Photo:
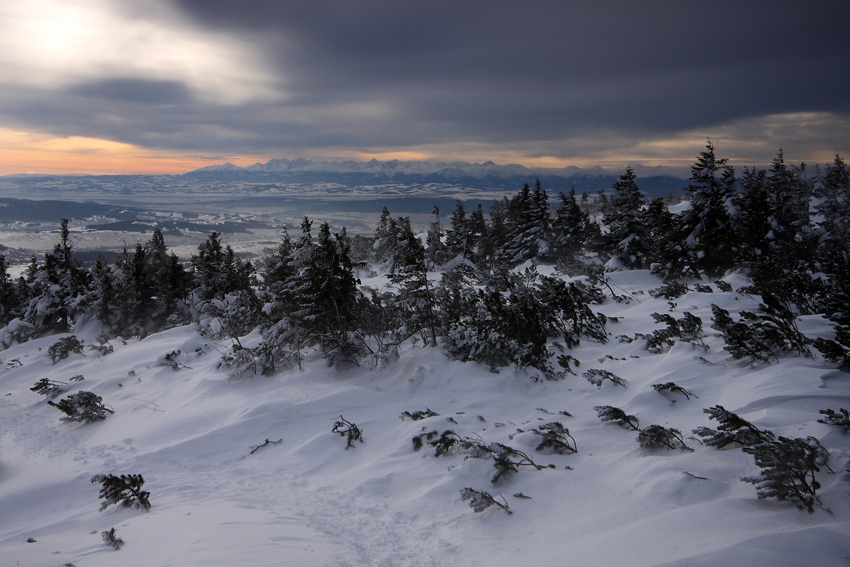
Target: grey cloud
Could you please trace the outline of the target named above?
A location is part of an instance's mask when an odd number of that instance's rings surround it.
[[[228,153],[325,147],[382,148],[451,144],[499,144],[533,154],[570,156],[583,135],[586,147],[611,146],[631,137],[644,140],[698,129],[711,130],[764,115],[797,112],[824,112],[850,116],[850,34],[845,32],[850,10],[848,2],[605,2],[598,3],[554,2],[493,3],[479,0],[457,1],[280,2],[276,0],[173,0],[194,25],[249,41],[268,57],[286,88],[282,101],[223,106],[195,100],[180,82],[108,77],[67,90],[62,97],[48,91],[0,91],[0,116],[12,123],[165,148]]]
[[[189,91],[182,83],[175,81],[159,81],[130,78],[116,78],[103,80],[76,85],[68,89],[69,94],[115,101],[124,101],[147,104],[181,104],[189,102],[191,98]]]

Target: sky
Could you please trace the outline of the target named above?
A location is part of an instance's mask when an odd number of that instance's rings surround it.
[[[788,162],[827,163],[850,154],[850,3],[844,1],[620,2],[432,0],[425,2],[371,1],[185,0],[4,0],[0,6],[0,173],[178,173],[227,161],[244,166],[277,157],[340,160],[396,159],[512,163],[534,167],[599,166],[619,170],[629,164],[687,169],[710,137],[720,155],[735,165],[767,165],[781,147]]]

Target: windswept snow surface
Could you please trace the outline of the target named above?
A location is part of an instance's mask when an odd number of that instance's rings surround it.
[[[534,382],[526,373],[507,368],[496,374],[478,365],[451,361],[438,349],[407,345],[398,362],[380,371],[361,368],[341,374],[314,360],[299,370],[233,382],[216,365],[229,343],[199,338],[193,326],[172,329],[140,340],[113,340],[115,352],[103,357],[89,350],[52,365],[46,351],[59,337],[41,338],[0,353],[0,566],[186,566],[282,565],[343,567],[581,565],[821,567],[847,565],[850,557],[850,435],[818,422],[820,409],[850,407],[850,376],[816,358],[786,357],[773,364],[754,367],[731,360],[711,328],[711,302],[734,312],[757,307],[756,299],[737,293],[689,293],[669,304],[644,292],[661,284],[646,272],[612,273],[612,289],[628,301],[607,300],[598,310],[620,321],[609,323],[610,343],[584,342],[570,353],[580,360],[579,374],[558,382]],[[817,437],[830,452],[829,467],[818,475],[822,505],[809,514],[790,503],[757,499],[755,488],[739,479],[759,474],[752,457],[737,448],[718,450],[702,446],[690,433],[697,426],[717,427],[702,410],[718,404],[783,437]],[[424,431],[445,431],[510,445],[550,468],[521,467],[519,472],[492,485],[493,461],[454,455],[437,457],[428,445],[416,453],[410,440]],[[655,312],[681,317],[684,310],[703,318],[708,351],[680,342],[661,355],[643,349],[644,341],[622,342],[615,337],[659,329],[650,316]],[[42,377],[67,382],[66,392],[95,391],[115,413],[97,424],[69,423],[30,387]],[[681,430],[693,452],[641,450],[634,432],[599,421],[593,406],[612,405],[638,417],[642,426],[657,424]],[[113,506],[100,512],[95,474],[143,474],[152,505],[148,512]],[[561,421],[577,441],[578,454],[562,455],[534,451],[541,439],[529,430],[551,421]],[[459,497],[464,486],[488,492],[510,505],[511,516],[493,507],[478,515]],[[364,441],[351,448],[331,428],[340,415],[362,428]],[[580,375],[589,368],[607,369],[628,381],[627,388],[606,381],[599,389]],[[649,386],[671,381],[699,396],[661,395]],[[821,318],[803,318],[800,329],[812,337],[830,332]],[[113,527],[126,544],[119,552],[104,544],[100,533]],[[401,420],[401,412],[429,408],[441,415],[420,421]],[[158,358],[179,348],[181,370],[157,365]],[[97,332],[76,333],[90,345]],[[259,341],[255,333],[242,340],[246,347]],[[728,278],[736,289],[746,282]]]

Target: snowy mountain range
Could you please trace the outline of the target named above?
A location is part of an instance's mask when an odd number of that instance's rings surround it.
[[[381,161],[374,159],[368,162],[346,161],[317,161],[301,158],[293,159],[279,158],[245,167],[228,163],[204,167],[185,174],[185,178],[204,180],[228,180],[318,183],[336,183],[348,186],[394,184],[448,184],[480,189],[519,189],[526,183],[532,184],[538,178],[548,191],[568,191],[571,186],[578,192],[609,190],[619,175],[598,167],[584,169],[573,166],[562,168],[529,168],[516,164],[499,165],[489,160],[483,163],[404,161],[397,160]],[[671,192],[680,192],[687,183],[682,179],[668,174],[662,169],[658,173],[639,178],[641,189],[651,196],[665,196]]]

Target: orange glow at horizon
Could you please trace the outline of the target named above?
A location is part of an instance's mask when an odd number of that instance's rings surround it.
[[[128,144],[102,139],[75,136],[69,137],[60,137],[0,128],[0,175],[25,174],[82,174],[105,175],[112,174],[177,175],[202,167],[227,161],[242,166],[252,165],[257,159],[249,157],[216,156],[207,158],[193,154],[165,150],[159,151]]]

